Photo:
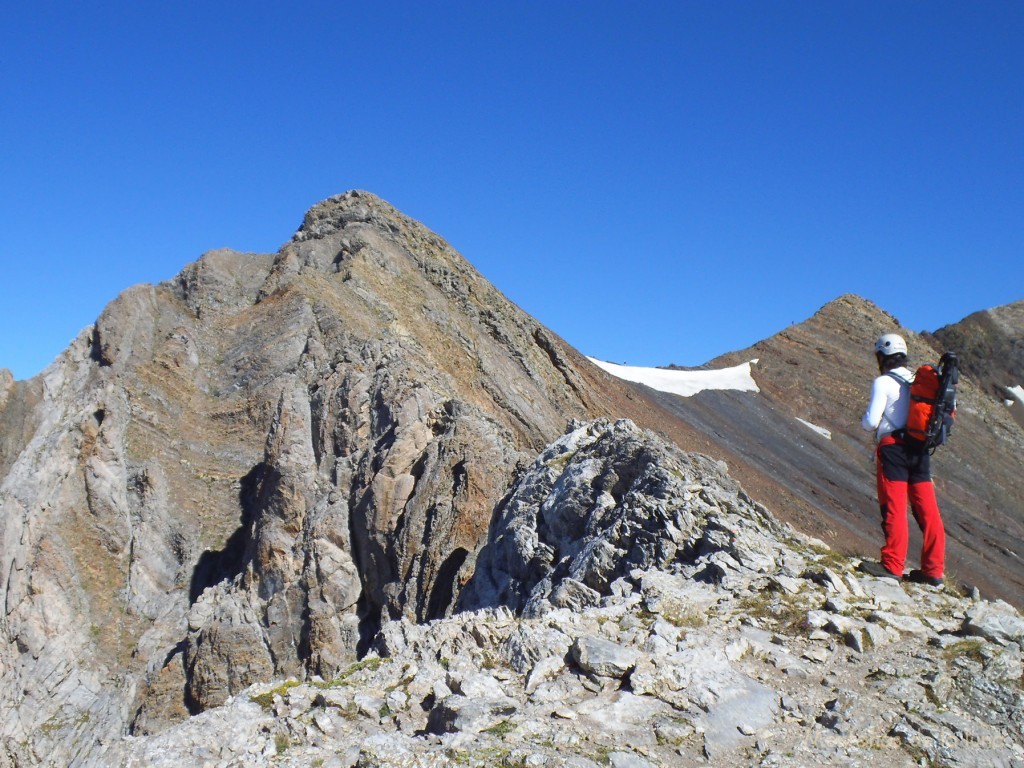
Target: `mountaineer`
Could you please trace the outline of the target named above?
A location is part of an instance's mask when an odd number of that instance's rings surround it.
[[[945,550],[945,534],[930,473],[930,453],[926,448],[908,439],[905,432],[910,408],[910,390],[914,375],[907,367],[907,345],[902,337],[891,332],[879,337],[874,347],[880,375],[873,380],[869,404],[862,420],[862,428],[876,431],[876,466],[878,499],[885,542],[881,550],[880,562],[862,561],[859,570],[878,577],[901,580],[908,547],[907,502],[908,498],[916,521],[922,532],[921,570],[910,570],[906,580],[940,587],[943,582]]]

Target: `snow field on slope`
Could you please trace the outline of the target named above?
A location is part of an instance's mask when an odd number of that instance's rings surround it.
[[[628,381],[645,385],[659,391],[689,397],[705,390],[760,391],[751,374],[751,365],[756,364],[756,359],[725,369],[684,371],[656,368],[627,366],[610,363],[587,357],[590,361],[613,376]]]

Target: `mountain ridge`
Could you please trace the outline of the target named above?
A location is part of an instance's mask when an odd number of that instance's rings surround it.
[[[498,511],[462,612],[423,625],[401,619],[384,623],[369,654],[333,678],[257,683],[217,708],[162,733],[113,745],[130,765],[169,766],[197,757],[247,765],[415,766],[555,765],[579,768],[738,764],[777,766],[941,763],[955,766],[1013,764],[1023,757],[1020,682],[1024,619],[1009,606],[911,584],[904,587],[854,571],[852,562],[776,520],[725,474],[724,464],[688,453],[626,421],[575,423],[536,458]]]

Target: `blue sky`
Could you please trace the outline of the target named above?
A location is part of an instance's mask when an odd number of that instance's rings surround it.
[[[371,190],[446,238],[507,296],[588,355],[631,365],[697,364],[771,335],[847,291],[867,296],[915,330],[933,330],[978,310],[1024,299],[1024,2],[525,2],[225,3],[71,3],[8,3],[0,30],[0,364],[24,379],[45,367],[120,291],[135,283],[166,281],[206,250],[222,247],[271,253],[287,241],[312,203],[351,188]]]

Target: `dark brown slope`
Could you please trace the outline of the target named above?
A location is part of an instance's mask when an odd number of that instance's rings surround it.
[[[871,436],[859,427],[871,380],[877,373],[870,345],[880,332],[896,329],[909,340],[914,364],[939,357],[927,339],[899,326],[898,321],[871,303],[854,296],[842,296],[807,320],[745,350],[723,356],[711,364],[716,367],[758,359],[752,371],[761,393],[706,392],[688,399],[646,390],[645,394],[708,439],[704,450],[729,462],[732,472],[754,496],[781,517],[848,553],[876,557],[880,536],[874,489]],[[962,382],[959,413],[954,439],[934,456],[936,485],[948,533],[948,572],[952,580],[978,585],[983,591],[1021,605],[1024,594],[1024,467],[1024,430],[1009,417],[1006,408],[968,373]],[[798,418],[831,431],[829,440],[798,421]],[[910,558],[915,560],[919,543],[912,538]]]

